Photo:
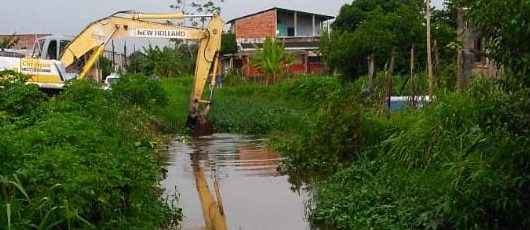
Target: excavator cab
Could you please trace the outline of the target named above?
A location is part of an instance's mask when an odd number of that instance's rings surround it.
[[[35,58],[47,60],[59,60],[60,56],[68,45],[73,39],[75,37],[71,36],[55,35],[40,37],[34,45],[33,50],[32,57]]]

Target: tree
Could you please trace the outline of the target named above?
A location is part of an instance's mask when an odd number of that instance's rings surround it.
[[[222,4],[225,0],[188,0],[190,1],[182,0],[176,0],[175,4],[171,4],[169,7],[185,14],[191,15],[196,14],[196,15],[205,14],[220,14],[221,10],[220,4]],[[198,26],[200,21],[204,27],[205,22],[204,18],[190,18],[189,21],[193,26]]]
[[[12,34],[12,35],[7,37],[0,40],[0,50],[3,51],[6,49],[8,49],[12,48],[18,43],[19,39],[20,38],[16,37],[16,34]]]
[[[429,100],[431,100],[433,96],[434,81],[433,76],[432,52],[431,44],[432,40],[431,35],[431,2],[430,0],[426,0],[426,15],[427,35],[427,68],[428,74],[429,88],[428,92]]]
[[[282,43],[280,43],[268,37],[263,44],[263,47],[252,57],[251,62],[258,70],[264,74],[267,80],[267,85],[271,82],[275,82],[279,76],[283,73],[284,67],[292,62],[293,56],[287,53]]]
[[[222,38],[221,51],[219,51],[223,54],[232,54],[237,53],[238,49],[237,44],[236,37],[234,33],[223,33]]]
[[[367,56],[374,62],[376,67],[381,68],[389,63],[391,51],[396,48],[394,54],[398,57],[395,61],[396,67],[399,72],[408,72],[408,58],[404,54],[408,54],[412,45],[421,48],[425,37],[421,4],[420,0],[358,0],[342,7],[339,15],[332,26],[333,30],[329,36],[322,44],[322,52],[329,66],[340,71],[346,79],[354,80],[367,72]]]
[[[489,56],[493,58],[497,63],[501,64],[517,78],[526,84],[526,86],[530,86],[530,79],[527,74],[530,74],[530,38],[530,1],[522,0],[455,0],[463,7],[468,9],[466,13],[467,18],[486,40],[486,44]]]
[[[142,73],[146,75],[156,75],[162,77],[170,77],[191,74],[193,70],[195,58],[187,52],[188,48],[187,45],[181,45],[175,48],[167,47],[160,48],[159,46],[154,47],[150,46],[144,47],[143,51],[137,51],[130,56],[130,63],[127,72],[138,73]]]
[[[107,58],[105,57],[100,57],[99,62],[100,67],[103,77],[109,76],[112,72],[114,72],[113,66],[113,62]]]

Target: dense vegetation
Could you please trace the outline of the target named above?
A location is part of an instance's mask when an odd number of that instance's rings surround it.
[[[387,74],[376,74],[370,83],[364,75],[367,69],[366,56],[376,55],[378,68],[388,68],[390,50],[400,48],[421,47],[415,36],[398,32],[403,18],[416,19],[416,26],[422,31],[421,12],[412,1],[359,1],[343,7],[330,40],[323,39],[323,51],[329,63],[339,69],[343,78],[293,78],[268,87],[245,83],[227,87],[219,91],[211,117],[219,130],[224,131],[264,134],[269,137],[271,147],[285,154],[286,172],[320,172],[317,180],[312,179],[314,191],[309,214],[312,223],[325,229],[530,229],[530,224],[530,174],[530,93],[526,60],[529,52],[524,45],[516,45],[525,39],[529,39],[526,20],[527,4],[523,1],[450,1],[452,7],[466,5],[470,7],[468,16],[488,42],[489,55],[503,65],[503,77],[495,80],[475,76],[472,84],[466,89],[455,91],[456,56],[450,44],[457,46],[454,36],[454,7],[434,14],[435,22],[447,26],[444,31],[434,32],[435,39],[445,34],[447,39],[439,41],[449,46],[439,49],[448,55],[441,58],[435,100],[421,109],[412,107],[397,113],[386,113],[384,108]],[[425,74],[418,73],[419,85],[409,85],[399,63],[406,63],[403,54],[396,57],[396,71],[400,74],[392,79],[398,87],[391,89],[392,95],[422,95],[425,91]],[[366,89],[373,86],[372,93],[366,93]]]
[[[513,77],[525,83],[527,87],[530,86],[530,79],[528,75],[530,72],[530,45],[527,41],[530,36],[529,24],[530,18],[530,2],[522,0],[506,0],[502,1],[492,0],[453,0],[455,3],[468,8],[467,18],[472,22],[480,33],[485,39],[488,50],[488,54],[497,62],[504,65],[507,70],[512,73]]]
[[[398,229],[519,229],[528,227],[528,171],[530,140],[530,102],[528,89],[508,90],[504,84],[478,78],[469,90],[462,92],[438,91],[438,100],[431,105],[421,110],[410,109],[390,116],[381,116],[377,105],[360,93],[361,84],[346,84],[335,78],[326,77],[322,78],[301,77],[287,80],[269,87],[265,87],[251,83],[228,86],[218,91],[214,108],[210,116],[219,131],[258,134],[264,134],[270,138],[270,146],[286,155],[285,165],[288,173],[307,172],[317,172],[325,180],[316,183],[311,214],[313,224],[341,229],[366,229],[371,228]]]
[[[408,73],[411,54],[411,49],[414,49],[415,64],[414,68],[421,70],[425,68],[426,56],[426,29],[424,25],[424,1],[418,0],[356,0],[349,4],[344,5],[332,26],[332,32],[322,36],[322,52],[330,68],[339,71],[345,79],[356,79],[368,72],[368,62],[367,58],[371,58],[374,63],[375,71],[394,71],[398,73]],[[445,65],[453,63],[457,52],[445,46],[456,40],[456,28],[451,25],[451,20],[456,16],[449,13],[450,8],[442,10],[435,10],[433,21],[433,36],[437,44],[434,50],[438,54],[438,65]],[[395,63],[392,67],[390,59],[394,59]]]
[[[2,72],[3,79],[0,83],[0,146],[0,229],[151,229],[155,226],[166,225],[180,217],[180,211],[160,199],[159,182],[161,178],[159,158],[153,149],[153,143],[158,137],[156,120],[152,114],[168,100],[158,82],[142,76],[126,76],[110,91],[104,91],[97,84],[87,81],[75,81],[70,83],[59,96],[48,97],[35,86],[24,84],[25,77],[12,72]]]
[[[153,47],[149,46],[140,51],[137,51],[130,56],[128,65],[127,72],[132,73],[137,73],[149,76],[154,76],[166,78],[175,76],[188,75],[193,72],[195,64],[196,48],[194,45],[183,44],[182,42],[175,42],[173,47],[167,46],[162,48],[157,46]]]
[[[312,222],[341,229],[362,229],[369,228],[402,229],[523,229],[529,228],[528,209],[528,163],[530,106],[527,89],[513,93],[505,91],[502,87],[488,81],[477,81],[472,88],[463,93],[438,94],[439,100],[424,110],[395,115],[388,119],[366,116],[361,124],[360,136],[363,140],[360,150],[353,157],[352,164],[340,170],[318,187],[314,200],[316,207],[312,213]],[[348,150],[343,152],[351,154],[356,152]]]

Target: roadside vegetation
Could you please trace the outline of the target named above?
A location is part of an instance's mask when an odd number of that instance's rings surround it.
[[[36,86],[24,84],[26,77],[15,73],[3,71],[0,92],[0,221],[1,229],[151,229],[155,226],[165,226],[178,223],[181,216],[180,210],[162,199],[159,184],[161,177],[161,161],[153,147],[160,136],[157,119],[153,114],[169,102],[158,82],[143,76],[127,75],[109,91],[102,90],[99,85],[89,81],[72,81],[60,95],[49,97],[41,92]]]

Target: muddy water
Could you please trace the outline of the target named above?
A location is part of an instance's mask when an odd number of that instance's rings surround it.
[[[280,159],[278,155],[266,150],[262,144],[262,140],[257,140],[247,136],[224,134],[215,135],[196,139],[184,143],[180,141],[173,142],[169,149],[169,153],[167,178],[162,182],[167,194],[175,194],[175,188],[179,195],[178,205],[183,208],[184,219],[182,229],[206,229],[205,220],[197,187],[197,169],[203,170],[207,183],[213,197],[216,197],[215,193],[214,178],[219,185],[218,189],[221,199],[227,228],[233,230],[288,230],[309,229],[309,225],[305,217],[305,210],[308,194],[304,192],[293,192],[287,176],[280,175],[277,170]]]

